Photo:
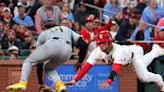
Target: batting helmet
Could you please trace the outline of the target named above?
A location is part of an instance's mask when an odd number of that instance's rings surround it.
[[[112,42],[112,40],[113,42],[112,37],[109,31],[107,30],[103,30],[105,31],[101,31],[98,36],[98,43],[108,42]]]

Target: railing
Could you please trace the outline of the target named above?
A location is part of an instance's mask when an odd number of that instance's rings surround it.
[[[104,11],[112,14],[116,14],[117,13],[107,10],[104,9],[90,4],[81,2],[81,4],[82,4],[88,7],[96,9],[99,11],[101,18],[100,16],[100,20],[102,20],[102,16],[103,16],[102,12],[104,12]],[[155,28],[160,28],[160,27],[146,22],[144,21],[145,22],[147,26]],[[102,23],[103,23],[103,22],[102,21]]]
[[[140,41],[133,40],[129,40],[129,42],[140,43],[164,43],[164,41],[148,41],[138,40]]]

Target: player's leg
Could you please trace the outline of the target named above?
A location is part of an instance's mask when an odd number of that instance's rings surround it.
[[[54,50],[57,50],[53,47],[55,46],[51,46],[52,43],[49,41],[47,42],[41,46],[40,46],[33,51],[24,61],[22,68],[21,77],[20,82],[13,85],[8,86],[7,89],[14,88],[18,89],[21,88],[24,90],[26,89],[28,80],[32,67],[32,65],[37,65],[35,64],[41,63],[47,60],[52,57],[53,57],[54,53],[53,55]]]
[[[38,84],[39,88],[38,86],[39,90],[43,90],[42,89],[46,88],[46,86],[43,80],[43,63],[39,63],[38,65],[37,63],[37,74],[38,82],[39,86]]]
[[[163,80],[161,75],[152,73],[147,70],[147,68],[143,62],[144,58],[142,54],[143,54],[143,50],[140,48],[141,49],[137,49],[134,55],[133,64],[133,66],[135,70],[136,74],[138,77],[142,82],[147,82],[145,83],[153,82],[157,84],[161,89],[162,90],[164,86]]]
[[[60,78],[57,71],[55,69],[63,63],[64,62],[60,61],[56,62],[56,60],[51,60],[48,62],[46,62],[44,68],[45,72],[52,81],[53,79],[54,84],[52,85],[54,85],[56,89],[60,87],[55,86],[57,85],[55,84],[61,84],[59,86],[63,87],[62,88],[62,90],[66,90],[66,86],[65,88],[64,84]],[[58,92],[57,90],[56,92]],[[59,92],[60,92],[60,91],[59,90]]]
[[[160,57],[158,56],[164,55],[164,49],[159,46],[160,45],[154,44],[151,51],[148,53],[144,55],[144,62],[147,67],[153,60],[155,58]]]
[[[56,88],[55,91],[58,92],[65,92],[66,90],[66,86],[65,88],[64,84],[60,78],[57,71],[55,69],[65,62],[65,61],[69,60],[70,56],[71,58],[71,53],[70,52],[66,52],[68,53],[64,55],[65,54],[62,55],[61,53],[61,57],[58,57],[54,59],[51,59],[48,63],[47,61],[44,65],[44,69],[46,73],[46,75],[47,73],[49,77],[53,80],[55,88]]]

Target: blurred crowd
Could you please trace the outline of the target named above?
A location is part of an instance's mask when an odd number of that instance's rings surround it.
[[[0,47],[1,47],[0,51],[0,55],[1,59],[8,59],[13,60],[26,58],[37,46],[37,38],[40,33],[45,30],[56,25],[61,25],[66,26],[72,29],[81,35],[88,45],[88,50],[87,57],[93,49],[97,46],[97,36],[101,30],[106,30],[110,31],[115,42],[124,45],[134,44],[138,44],[143,47],[145,52],[149,52],[151,49],[153,43],[157,43],[164,47],[164,31],[164,0],[0,0]],[[72,54],[72,58],[76,58],[78,51],[76,44],[73,45],[74,52]],[[88,4],[97,7],[96,9],[89,7]]]

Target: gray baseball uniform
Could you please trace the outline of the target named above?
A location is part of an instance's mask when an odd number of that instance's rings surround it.
[[[46,73],[51,79],[55,82],[59,81],[60,79],[56,71],[55,70],[58,66],[62,64],[70,58],[72,53],[72,43],[74,43],[76,44],[81,36],[69,28],[64,26],[57,26],[52,28],[51,28],[44,31],[40,34],[37,41],[37,46],[38,46],[25,60],[22,69],[21,80],[19,81],[27,81],[29,77],[30,72],[32,67],[32,65],[36,65],[36,64],[44,62],[44,69]]]

